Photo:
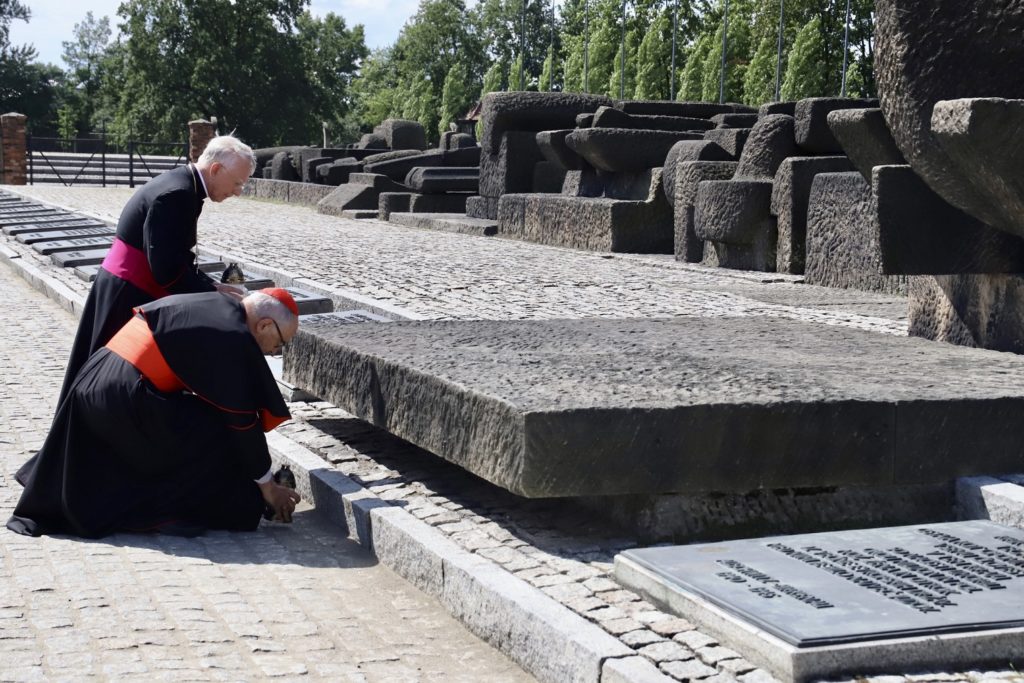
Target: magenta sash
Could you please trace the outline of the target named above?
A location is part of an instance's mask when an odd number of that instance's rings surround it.
[[[137,287],[156,299],[163,298],[171,293],[158,283],[153,276],[147,259],[144,253],[116,237],[111,247],[103,262],[101,267],[113,275],[126,281]]]

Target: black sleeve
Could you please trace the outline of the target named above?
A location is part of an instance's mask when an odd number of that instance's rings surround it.
[[[224,415],[235,446],[232,453],[235,458],[237,469],[248,478],[255,480],[263,477],[271,466],[271,459],[265,436],[258,420],[251,415],[236,416]]]
[[[196,217],[194,208],[195,200],[188,192],[181,190],[167,193],[156,198],[148,210],[143,227],[143,249],[155,280],[172,293],[186,293],[214,291],[215,287],[211,279],[197,269],[191,249],[194,243]]]

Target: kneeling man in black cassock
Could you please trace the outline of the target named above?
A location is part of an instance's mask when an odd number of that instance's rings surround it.
[[[289,521],[300,495],[272,481],[265,433],[291,417],[263,355],[278,353],[298,330],[298,308],[287,290],[274,288],[251,292],[242,301],[217,292],[168,296],[135,309],[135,315],[104,347],[95,352],[77,374],[40,451],[19,470],[16,479],[26,487],[6,527],[25,536],[58,533],[97,538],[116,531],[156,531],[194,536],[206,529],[253,530],[269,507],[281,521]]]

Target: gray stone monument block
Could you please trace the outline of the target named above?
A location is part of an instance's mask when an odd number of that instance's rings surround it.
[[[934,106],[931,124],[933,134],[950,159],[957,164],[962,176],[971,185],[970,203],[961,207],[987,224],[1024,237],[1024,161],[1016,143],[1017,134],[1024,129],[1024,99],[1012,100],[988,98],[941,101]]]
[[[779,102],[771,102],[762,104],[758,110],[759,117],[762,117],[774,114],[783,114],[795,117],[795,113],[797,101],[781,101]]]
[[[611,172],[638,171],[648,168],[663,166],[668,152],[677,141],[684,140],[701,140],[703,134],[682,132],[609,128],[576,129],[566,137],[566,144],[591,165],[597,169]]]
[[[772,194],[772,182],[760,180],[726,181],[709,180],[699,183],[695,201],[695,232],[699,239],[739,245],[753,244],[768,227]]]
[[[1024,618],[1018,606],[1024,601],[1024,568],[1020,561],[1024,540],[1021,530],[985,520],[810,534],[700,545],[659,547],[625,551],[616,558],[616,576],[623,584],[673,612],[682,615],[783,680],[804,681],[909,671],[986,669],[994,663],[1001,668],[1024,661],[1019,645],[1024,635]]]
[[[426,193],[465,192],[476,193],[479,186],[479,167],[417,167],[410,170],[404,181],[404,185],[419,193]]]
[[[384,175],[396,181],[401,182],[413,168],[419,167],[440,166],[444,165],[444,152],[440,150],[432,150],[423,153],[385,161],[364,162],[364,172]]]
[[[810,284],[902,295],[907,294],[907,277],[902,275],[885,275],[882,271],[882,256],[877,227],[878,215],[871,187],[859,173],[846,172],[815,175],[808,200],[805,271],[805,281]]]
[[[476,196],[467,198],[466,217],[482,220],[495,220],[498,214],[498,209],[499,197]]]
[[[422,124],[417,121],[397,119],[386,119],[374,129],[374,133],[381,135],[384,139],[386,146],[394,150],[402,150],[406,149],[421,150],[427,148],[425,132]]]
[[[479,166],[481,157],[482,149],[478,146],[474,145],[451,150],[442,150],[443,166],[459,167],[474,166]]]
[[[536,133],[536,141],[539,149],[546,160],[567,170],[580,170],[583,166],[583,159],[565,143],[565,138],[575,129],[563,129],[559,130],[544,131]]]
[[[739,179],[772,179],[783,159],[797,153],[794,136],[794,119],[788,116],[775,114],[762,117],[751,131],[744,146],[735,177]]]
[[[465,213],[468,194],[429,194],[382,192],[379,199],[378,210],[378,219],[388,221],[393,213],[432,213],[455,214]]]
[[[671,147],[666,157],[663,167],[663,184],[669,204],[674,206],[674,192],[676,171],[679,164],[698,161],[730,161],[734,158],[716,143],[704,140],[685,140],[676,143]]]
[[[808,204],[813,178],[820,173],[836,173],[854,170],[846,156],[788,157],[780,166],[774,178],[771,202],[771,213],[777,217],[778,239],[776,272],[800,274],[804,272],[806,252],[806,233]]]
[[[614,103],[614,107],[628,114],[659,116],[672,116],[705,119],[709,119],[716,114],[727,113],[736,113],[735,105],[703,102],[688,102],[661,100],[619,100]]]
[[[350,177],[349,182],[353,184],[359,184],[369,186],[379,191],[398,192],[406,192],[410,189],[403,184],[395,181],[381,174],[365,173],[353,173]]]
[[[560,193],[563,187],[566,175],[566,170],[559,165],[544,160],[535,164],[534,168],[532,184],[534,192],[541,193]]]
[[[797,146],[801,149],[812,154],[836,154],[844,152],[834,136],[827,122],[827,117],[830,112],[842,109],[860,109],[878,107],[878,101],[874,99],[828,98],[807,98],[797,102],[795,110],[795,138]]]
[[[331,165],[322,165],[317,168],[317,172],[321,182],[328,185],[336,186],[348,182],[352,174],[361,172],[363,166],[362,162],[352,158],[345,158],[334,161]]]
[[[948,204],[931,190],[909,166],[878,166],[873,169],[873,190],[878,209],[879,238],[883,260],[883,272],[890,274],[905,274],[1024,273],[1024,238],[990,227]]]
[[[282,151],[275,154],[270,163],[271,173],[269,179],[285,181],[299,181],[300,177],[292,161],[291,155],[287,152]]]
[[[60,216],[52,220],[27,223],[16,223],[2,227],[4,234],[12,236],[30,232],[43,232],[92,227],[102,227],[106,225],[95,219],[67,217]]]
[[[336,216],[340,216],[344,210],[363,209],[377,209],[380,191],[370,186],[360,184],[346,183],[338,187],[316,204],[318,213]]]
[[[481,108],[481,119],[483,126],[481,140],[484,156],[498,154],[505,133],[513,131],[527,131],[535,133],[539,131],[568,128],[576,125],[576,115],[595,112],[598,107],[610,105],[612,101],[608,97],[577,94],[515,91],[511,92],[492,92],[484,96]]]
[[[1024,7],[1016,0],[992,0],[971,5],[968,12],[959,0],[880,0],[876,5],[875,42],[875,71],[882,109],[897,145],[909,163],[930,188],[949,203],[972,214],[979,208],[971,179],[949,155],[931,129],[934,107],[939,101],[963,98],[1024,98],[1024,81],[1016,66],[1024,62]],[[1024,223],[1020,223],[1016,234],[1024,234]]]
[[[704,252],[704,241],[696,236],[694,228],[694,204],[700,181],[708,180],[728,180],[734,174],[737,162],[731,161],[716,162],[692,161],[679,164],[676,170],[674,186],[674,250],[676,259],[697,264],[702,260]]]
[[[406,149],[402,150],[394,150],[367,155],[361,160],[365,164],[370,164],[418,156],[423,153],[422,150],[415,150]]]
[[[727,113],[723,114],[717,114],[709,119],[719,128],[752,128],[756,123],[759,117],[758,113]]]
[[[715,123],[709,120],[700,118],[677,116],[651,115],[628,114],[618,109],[610,107],[600,107],[595,113],[590,127],[599,128],[628,128],[650,130],[679,131],[705,131],[714,127]]]
[[[329,313],[333,311],[333,303],[331,299],[299,288],[289,287],[285,287],[295,301],[301,316],[313,314]],[[289,345],[289,353],[292,349]]]
[[[732,159],[738,159],[742,154],[746,142],[750,135],[751,129],[745,128],[717,128],[707,131],[704,135],[705,140],[713,142],[717,144],[729,153]]]
[[[906,162],[894,141],[880,109],[848,109],[829,112],[827,120],[829,126],[844,152],[869,184],[873,167],[883,165],[905,165]]]
[[[316,183],[320,181],[320,177],[318,170],[320,166],[330,166],[335,160],[329,157],[322,157],[318,156],[303,160],[303,170],[302,181],[308,183]]]
[[[356,146],[361,149],[388,149],[388,144],[386,138],[381,133],[369,133],[361,136],[361,137]]]
[[[1024,336],[1020,332],[1024,326],[1024,277],[1017,275],[963,275],[909,276],[909,334],[927,339],[1024,355]]]
[[[480,185],[480,195],[495,198],[505,194],[529,192],[533,190],[532,186],[534,165],[544,159],[536,142],[536,132],[513,130],[503,134],[500,139],[497,154],[489,154],[485,145],[481,156]],[[480,217],[495,218],[497,215]]]
[[[1024,401],[1024,357],[848,328],[767,317],[688,318],[660,320],[456,321],[405,322],[327,330],[310,323],[301,327],[285,356],[285,377],[293,384],[522,496],[536,497],[643,493],[728,491],[849,485],[940,483],[962,476],[1019,471]]]

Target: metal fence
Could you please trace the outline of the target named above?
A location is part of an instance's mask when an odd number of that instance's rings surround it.
[[[188,141],[178,142],[130,141],[122,145],[114,144],[103,134],[97,136],[71,139],[28,135],[26,141],[28,153],[29,184],[58,183],[68,186],[88,184],[106,187],[110,185],[126,185],[134,187],[171,168],[182,165],[188,161]]]

